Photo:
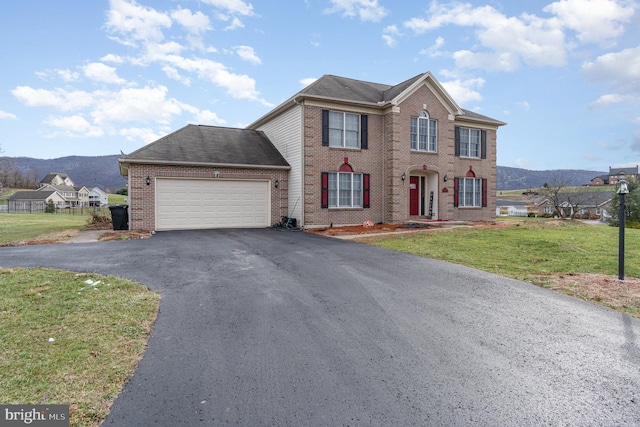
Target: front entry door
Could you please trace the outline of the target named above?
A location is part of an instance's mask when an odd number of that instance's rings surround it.
[[[419,177],[415,176],[410,176],[410,215],[419,215],[419,205],[420,207],[419,198]]]

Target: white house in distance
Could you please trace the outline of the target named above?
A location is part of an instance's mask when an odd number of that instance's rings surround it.
[[[108,205],[108,194],[102,190],[98,187],[93,187],[89,192],[89,207],[100,207]]]

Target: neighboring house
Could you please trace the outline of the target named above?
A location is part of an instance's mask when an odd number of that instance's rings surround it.
[[[593,186],[609,185],[609,175],[602,175],[594,178],[590,181],[590,185]]]
[[[69,186],[73,187],[75,185],[68,175],[64,173],[50,173],[42,179],[39,183],[41,186],[47,184],[58,186]]]
[[[513,216],[524,217],[528,216],[527,202],[523,201],[518,201],[502,199],[497,199],[496,204],[496,216]]]
[[[289,99],[243,130],[189,125],[119,160],[122,174],[129,177],[130,227],[142,229],[204,228],[221,226],[205,217],[220,203],[225,204],[234,190],[213,191],[214,183],[227,181],[270,182],[270,188],[257,189],[252,197],[267,198],[271,214],[267,221],[258,221],[256,226],[266,226],[279,222],[284,214],[296,218],[298,224],[308,228],[355,224],[361,224],[365,221],[399,223],[410,220],[494,220],[496,208],[496,146],[497,130],[503,122],[460,108],[431,73],[427,72],[394,86],[360,81],[329,75],[324,76]],[[262,162],[246,161],[267,146],[271,147]],[[242,220],[238,217],[222,226],[242,226]],[[263,141],[255,146],[247,143],[250,139]]]
[[[89,192],[89,206],[94,207],[102,207],[108,205],[108,194],[102,190],[98,187],[93,187]]]
[[[8,212],[27,212],[32,213],[45,211],[46,205],[49,201],[53,202],[56,208],[61,208],[65,206],[66,201],[57,191],[53,190],[41,191],[18,191],[8,198]]]
[[[65,201],[65,207],[72,208],[80,208],[89,206],[89,190],[85,187],[76,187],[65,185],[60,185],[44,184],[36,191],[57,191]]]
[[[624,179],[628,182],[636,182],[638,175],[638,166],[633,167],[625,168],[615,168],[609,167],[609,184],[616,185],[620,179]]]
[[[539,215],[546,216],[558,215],[567,218],[596,219],[605,219],[607,216],[607,209],[613,197],[613,192],[567,192],[558,194],[558,204],[561,212],[557,212],[555,204],[551,198],[543,196],[536,198],[535,203]]]

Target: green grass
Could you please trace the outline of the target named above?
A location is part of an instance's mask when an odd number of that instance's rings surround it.
[[[498,227],[489,229],[475,228],[463,228],[406,236],[376,239],[376,245],[469,266],[516,279],[529,280],[534,276],[542,274],[593,273],[601,274],[617,275],[618,261],[618,228],[602,225],[586,225],[577,221],[526,221],[514,222],[503,228]],[[625,235],[626,241],[625,274],[630,277],[640,277],[640,259],[637,251],[640,247],[640,230],[627,229]]]
[[[71,406],[71,426],[96,426],[105,418],[114,399],[120,392],[125,381],[132,375],[145,348],[148,335],[158,309],[159,297],[142,286],[122,279],[91,274],[83,274],[47,269],[0,269],[0,361],[0,402],[7,404],[67,404]]]
[[[127,196],[118,194],[109,194],[108,197],[108,201],[109,205],[121,205],[126,204],[126,200]]]
[[[436,230],[418,234],[394,236],[379,236],[362,239],[366,243],[468,266],[531,283],[565,293],[640,318],[640,258],[637,253],[640,248],[640,229],[625,229],[625,281],[618,281],[618,250],[619,228],[602,225],[587,225],[578,221],[533,220],[529,218],[520,221],[498,221],[498,226],[490,228],[479,227]]]
[[[86,227],[90,219],[89,213],[76,215],[66,214],[58,214],[36,213],[31,214],[23,213],[0,213],[0,245],[5,245],[14,244],[48,235],[52,233],[59,233],[68,230],[80,230]]]

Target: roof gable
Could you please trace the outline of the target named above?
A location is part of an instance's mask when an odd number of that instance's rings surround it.
[[[275,168],[290,168],[288,163],[262,131],[190,124],[118,160],[121,164],[140,163],[152,163],[206,165]]]
[[[358,80],[332,75],[325,75],[320,78],[248,126],[249,129],[254,129],[295,105],[301,100],[307,98],[350,104],[358,104],[382,109],[391,106],[398,105],[425,84],[456,119],[486,123],[495,126],[502,126],[506,123],[464,109],[459,106],[430,72],[425,72],[395,85],[389,85]]]

